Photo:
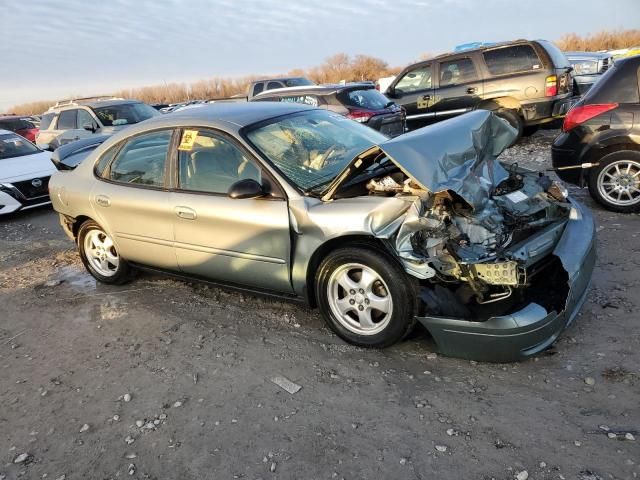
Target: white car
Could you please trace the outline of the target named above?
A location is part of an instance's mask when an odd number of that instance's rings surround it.
[[[45,205],[50,203],[48,188],[49,178],[56,170],[51,160],[51,152],[46,152],[39,149],[32,143],[11,131],[0,129],[0,215]]]

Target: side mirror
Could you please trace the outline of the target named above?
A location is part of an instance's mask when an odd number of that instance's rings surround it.
[[[89,131],[90,131],[93,133],[95,133],[96,129],[94,125],[91,123],[87,123],[83,125],[83,129]]]
[[[263,197],[265,192],[261,184],[252,179],[244,179],[232,184],[228,191],[228,196],[233,199],[249,199]]]
[[[390,86],[389,86],[386,91],[387,92],[383,92],[387,97],[392,98],[398,98],[397,92],[396,91],[394,87]]]

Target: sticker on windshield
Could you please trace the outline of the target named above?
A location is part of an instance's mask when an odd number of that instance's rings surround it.
[[[185,130],[182,135],[181,142],[177,150],[186,151],[191,151],[196,140],[198,134],[198,130]]]

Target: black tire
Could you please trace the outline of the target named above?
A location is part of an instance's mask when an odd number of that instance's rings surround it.
[[[128,282],[131,278],[131,274],[132,270],[128,263],[118,255],[113,246],[112,253],[115,253],[118,258],[118,265],[114,269],[113,273],[109,275],[104,275],[93,266],[91,261],[89,261],[88,254],[85,249],[85,240],[89,234],[96,231],[104,233],[104,229],[98,224],[92,220],[87,220],[80,226],[77,237],[78,248],[82,262],[89,273],[95,278],[102,283],[109,284],[122,284]]]
[[[614,181],[614,178],[608,177],[602,172],[608,172],[618,166],[625,176],[620,180],[630,182],[630,189],[640,189],[640,151],[630,150],[621,150],[604,155],[598,162],[599,166],[591,169],[588,180],[588,186],[591,196],[601,205],[609,210],[622,213],[631,213],[640,211],[640,192],[633,190],[630,191],[630,195],[638,195],[633,198],[629,198],[628,194],[623,194],[621,200],[628,201],[621,203],[616,203],[617,200],[605,195],[606,191],[605,185],[599,185],[607,180]],[[626,166],[630,164],[630,173],[626,174]]]
[[[339,336],[347,342],[361,347],[382,348],[393,345],[408,335],[414,327],[417,298],[415,284],[397,262],[393,261],[384,251],[371,248],[354,246],[338,249],[330,253],[320,264],[315,278],[315,292],[320,310],[329,327]],[[377,322],[370,333],[362,334],[345,327],[346,320],[341,320],[332,307],[331,303],[335,297],[328,292],[337,284],[333,277],[352,264],[359,264],[372,270],[382,281],[373,282],[372,289],[377,288],[374,294],[379,298],[391,298],[391,312],[388,317],[380,311],[376,311],[371,305],[370,319],[377,316]],[[348,295],[342,287],[337,287],[343,294]],[[357,316],[358,312],[349,312],[349,315]],[[363,307],[363,304],[356,304],[357,308]],[[384,325],[380,331],[374,330]],[[369,300],[365,299],[366,304],[369,305]]]
[[[522,131],[522,135],[523,137],[527,137],[531,136],[536,133],[539,129],[541,125],[532,125],[528,126],[524,126]]]
[[[523,134],[524,124],[522,117],[515,110],[507,109],[501,109],[493,113],[501,118],[505,119],[511,126],[517,130],[517,135],[513,142],[508,146],[512,146],[519,141]]]

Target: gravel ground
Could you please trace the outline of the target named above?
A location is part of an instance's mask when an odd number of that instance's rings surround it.
[[[316,312],[302,306],[146,275],[121,288],[98,285],[84,272],[72,245],[58,226],[56,214],[46,208],[0,220],[0,479],[261,479],[580,479],[636,479],[640,473],[640,335],[638,324],[639,216],[608,213],[592,203],[585,191],[571,191],[593,209],[599,228],[599,259],[591,292],[581,314],[550,351],[526,362],[502,365],[477,363],[439,356],[431,339],[421,329],[407,341],[383,351],[355,348],[332,335]],[[555,132],[546,129],[509,150],[503,158],[540,169],[549,167],[549,144]]]

